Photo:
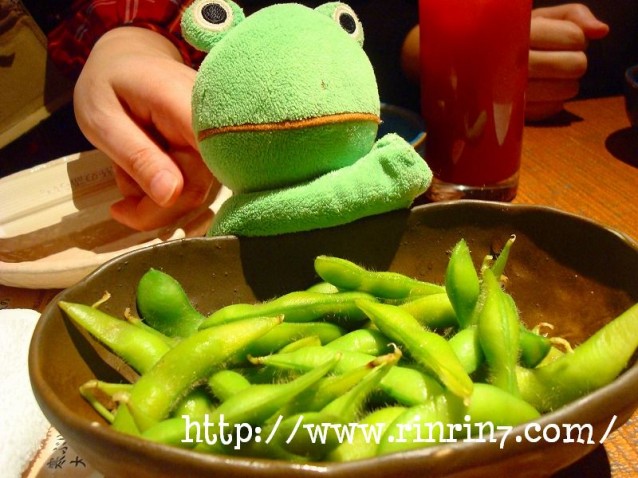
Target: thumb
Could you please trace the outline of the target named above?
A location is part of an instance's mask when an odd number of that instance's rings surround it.
[[[95,146],[106,154],[118,166],[157,204],[163,207],[169,207],[177,200],[183,187],[183,177],[181,171],[168,154],[163,151],[147,132],[143,129],[122,110],[116,114],[110,115],[109,119],[102,122],[101,126],[97,133],[94,128],[90,139]]]

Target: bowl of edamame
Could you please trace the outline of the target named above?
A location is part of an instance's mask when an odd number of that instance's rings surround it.
[[[48,419],[87,463],[106,476],[341,477],[363,474],[367,477],[409,477],[549,476],[591,453],[638,408],[638,306],[638,244],[630,238],[586,219],[544,207],[463,201],[428,205],[372,217],[335,228],[264,238],[190,238],[147,247],[111,260],[77,284],[61,292],[45,310],[33,336],[28,364],[35,396]]]

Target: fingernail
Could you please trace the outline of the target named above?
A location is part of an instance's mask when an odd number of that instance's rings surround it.
[[[166,171],[161,171],[155,175],[150,186],[150,192],[153,200],[163,206],[171,200],[178,186],[178,180],[174,176],[174,175]]]

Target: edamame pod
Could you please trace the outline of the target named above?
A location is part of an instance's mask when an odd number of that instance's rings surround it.
[[[121,319],[116,318],[100,310],[87,305],[61,301],[57,304],[71,320],[86,330],[101,343],[105,345],[137,371],[142,374],[150,370],[171,348],[166,340],[159,337],[157,333],[152,333]]]
[[[277,354],[261,357],[252,358],[253,363],[294,370],[305,371],[311,370],[338,353],[342,353],[342,358],[334,369],[334,374],[340,374],[357,367],[363,366],[375,359],[374,356],[355,352],[337,351],[325,346],[321,347],[308,347],[291,353]],[[443,389],[436,379],[416,369],[394,365],[380,383],[379,387],[384,393],[403,405],[410,406],[422,403],[432,396],[442,393]]]
[[[129,405],[134,416],[142,418],[148,423],[158,422],[166,418],[180,397],[189,391],[199,382],[209,377],[215,368],[235,354],[246,348],[249,343],[266,333],[281,322],[282,317],[265,317],[235,322],[204,330],[184,339],[162,357],[157,364],[140,377],[130,392]],[[138,423],[142,431],[148,427]]]
[[[473,320],[473,314],[479,297],[480,289],[480,285],[479,278],[473,263],[468,246],[465,240],[461,239],[452,250],[446,270],[445,279],[445,289],[457,318],[459,325],[464,328],[470,325]]]
[[[357,329],[346,334],[324,345],[329,349],[357,352],[372,355],[379,355],[387,353],[390,349],[390,340],[377,330],[368,328],[369,329]]]
[[[311,386],[332,370],[341,357],[338,353],[335,357],[325,362],[316,368],[287,383],[275,384],[264,384],[254,385],[241,391],[229,398],[213,411],[208,418],[209,423],[220,423],[222,418],[231,427],[237,424],[254,426],[263,424],[267,419],[295,397]],[[219,442],[214,443],[199,443],[196,448],[200,451],[209,451],[219,448]]]
[[[519,395],[516,374],[516,368],[519,354],[520,324],[517,312],[513,304],[506,296],[499,283],[490,269],[486,269],[483,274],[483,294],[482,307],[478,315],[478,329],[479,342],[488,366],[490,383],[516,396]]]
[[[151,268],[143,275],[138,284],[136,297],[138,312],[143,320],[155,329],[170,337],[188,337],[197,331],[200,324],[204,319],[203,315],[196,310],[179,282],[167,273]]]
[[[400,304],[399,307],[410,313],[421,325],[430,329],[441,329],[458,326],[459,323],[454,308],[453,308],[447,293],[438,293],[420,297]]]
[[[118,400],[118,396],[127,395],[130,391],[133,385],[126,383],[110,383],[93,379],[86,382],[79,387],[79,391],[82,397],[106,420],[111,424],[114,419],[114,414],[112,410],[116,409],[116,404]]]
[[[508,261],[511,249],[516,239],[516,234],[509,237],[501,251],[491,267],[492,272],[498,281],[504,273],[506,265]]]
[[[254,304],[235,304],[224,307],[215,312],[203,321],[200,327],[202,329],[212,326],[252,317],[284,315],[286,323],[308,322],[326,317],[347,322],[364,320],[365,317],[353,302],[358,299],[376,300],[368,294],[359,292],[342,292],[331,294],[326,294],[317,292],[295,291],[284,295],[270,301]]]
[[[361,408],[369,395],[377,386],[382,378],[394,364],[400,354],[391,357],[379,366],[372,368],[370,372],[357,384],[341,396],[330,402],[314,416],[323,418],[321,422],[311,424],[315,427],[325,427],[328,436],[318,442],[305,433],[294,434],[294,439],[280,444],[287,452],[315,460],[323,460],[326,454],[338,446],[341,441],[336,433],[336,428],[332,428],[331,425],[339,427],[342,431],[344,426],[355,421]],[[312,414],[304,414],[303,417],[305,426]]]
[[[465,371],[469,374],[474,373],[484,361],[484,357],[479,341],[477,326],[473,325],[460,330],[448,340],[448,342],[461,363]]]
[[[548,364],[532,369],[518,367],[516,371],[522,398],[542,412],[553,411],[583,396],[612,382],[624,369],[638,347],[638,304],[636,304],[605,325],[571,352],[566,353]]]
[[[383,435],[392,422],[396,420],[398,416],[406,411],[406,407],[394,406],[389,406],[374,411],[365,416],[360,422],[361,427],[355,428],[352,440],[344,441],[327,455],[328,460],[339,462],[344,462],[376,457],[378,445],[381,441]]]
[[[315,335],[304,337],[296,340],[286,345],[277,351],[279,353],[284,353],[291,352],[297,350],[301,348],[312,346],[322,346],[322,343],[320,337]]]
[[[401,299],[445,292],[443,287],[435,284],[417,280],[395,272],[382,272],[370,271],[348,260],[335,257],[322,255],[317,257],[314,264],[316,273],[325,281],[330,283],[343,290],[354,290],[368,293],[376,297],[387,299]]]
[[[327,322],[315,322],[289,323],[285,321],[261,337],[253,341],[246,349],[246,353],[252,355],[256,356],[269,354],[277,351],[288,344],[303,337],[314,336],[320,339],[321,344],[326,344],[340,337],[346,333],[345,329],[335,324]]]
[[[426,330],[408,313],[399,307],[386,304],[358,301],[358,305],[368,316],[372,321],[386,336],[404,346],[409,353],[421,366],[430,371],[452,392],[465,400],[469,399],[474,384],[448,342],[442,336]]]
[[[220,402],[224,402],[233,396],[251,387],[252,385],[250,381],[245,378],[242,374],[234,370],[224,369],[214,373],[208,380],[207,385],[212,393]]]

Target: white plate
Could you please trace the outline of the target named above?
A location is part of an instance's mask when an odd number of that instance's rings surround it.
[[[212,216],[208,208],[204,208],[173,227],[147,232],[138,232],[119,224],[110,217],[109,206],[121,197],[115,182],[109,159],[99,151],[94,150],[63,157],[42,165],[0,179],[0,284],[16,287],[42,289],[69,287],[106,261],[125,252],[148,245],[179,238],[204,235]],[[215,210],[228,194],[223,190],[209,209]]]

